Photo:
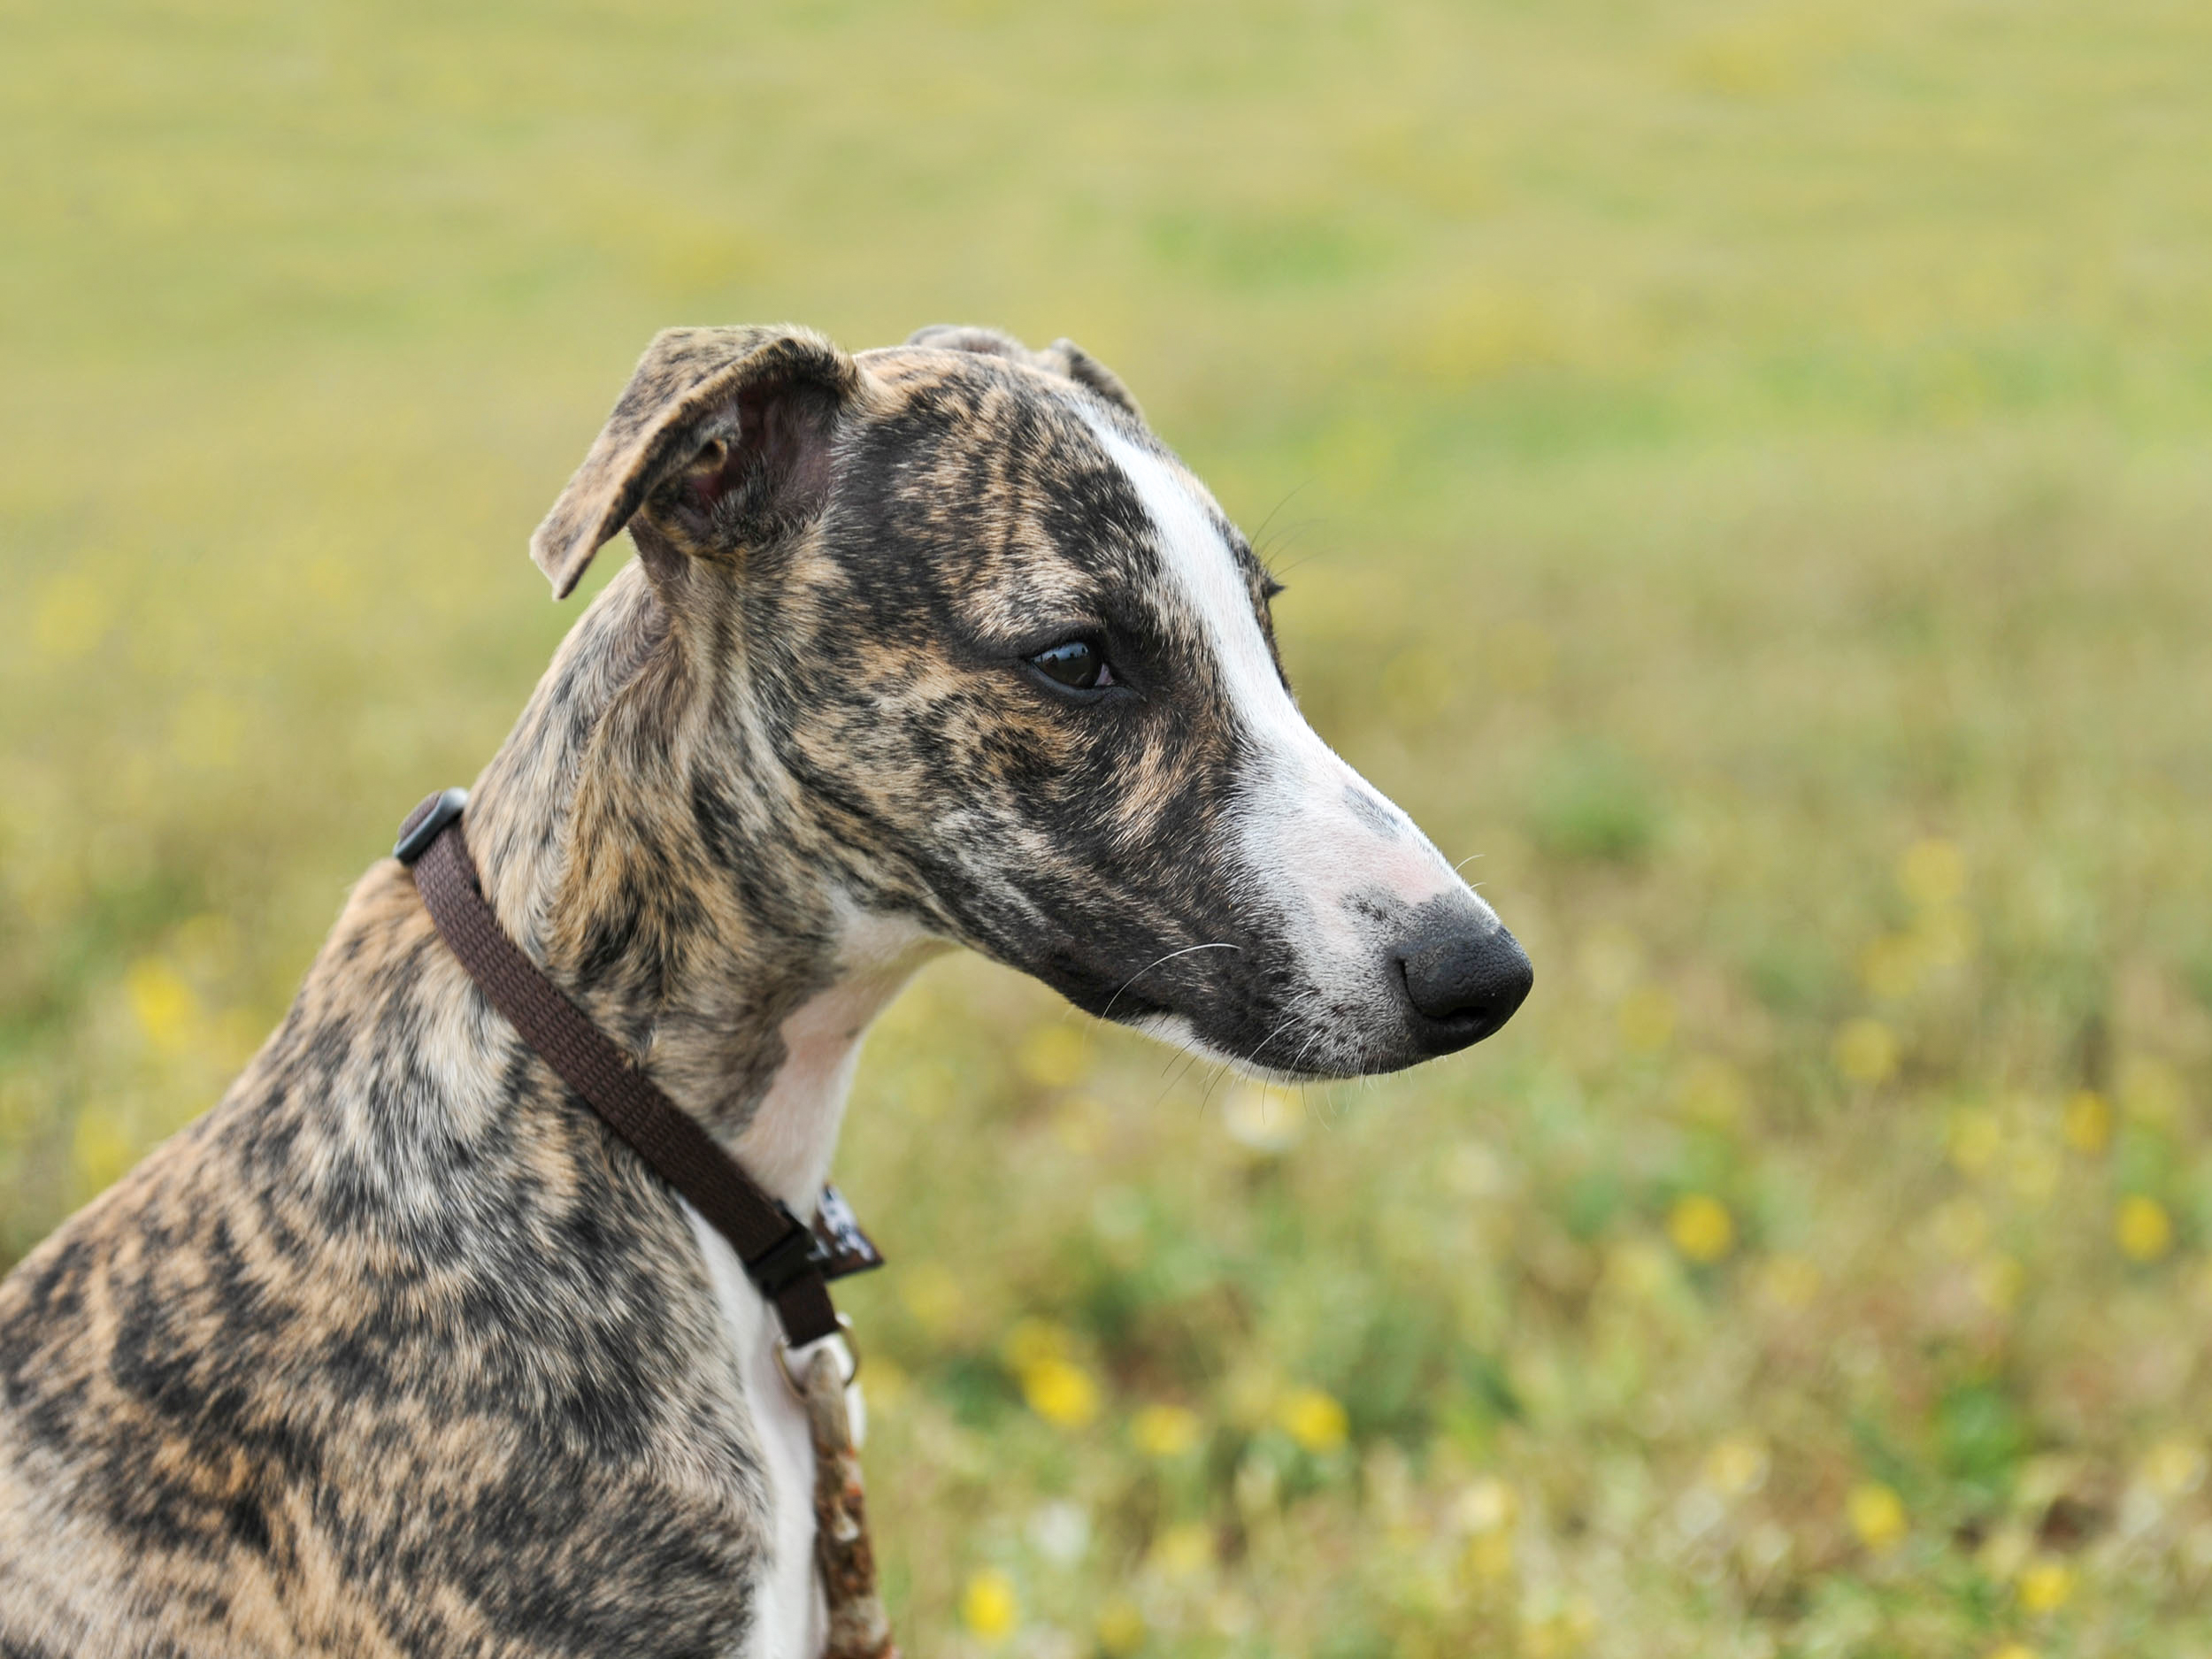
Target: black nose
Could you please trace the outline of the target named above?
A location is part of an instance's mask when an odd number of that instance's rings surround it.
[[[1430,1056],[1453,1052],[1492,1035],[1507,1022],[1526,997],[1532,985],[1532,969],[1527,956],[1509,932],[1494,923],[1484,929],[1454,926],[1433,930],[1403,942],[1394,954],[1413,1011],[1416,1041]]]

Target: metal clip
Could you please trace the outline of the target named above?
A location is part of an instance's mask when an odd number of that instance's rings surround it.
[[[821,1341],[836,1341],[850,1363],[843,1376],[842,1386],[849,1387],[859,1374],[861,1364],[861,1350],[854,1336],[851,1319],[841,1312],[836,1316],[840,1332],[807,1346],[810,1349]],[[795,1396],[803,1403],[805,1397],[805,1386],[803,1375],[794,1369],[793,1351],[788,1342],[780,1339],[775,1351],[779,1368]]]

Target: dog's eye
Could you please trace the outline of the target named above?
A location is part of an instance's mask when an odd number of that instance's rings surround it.
[[[1028,662],[1053,680],[1073,689],[1090,690],[1117,684],[1103,654],[1089,641],[1074,640],[1053,646],[1027,658]]]

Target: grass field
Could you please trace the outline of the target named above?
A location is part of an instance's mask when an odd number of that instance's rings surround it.
[[[1402,1079],[1275,1096],[1201,1073],[972,960],[933,968],[884,1023],[864,1064],[840,1174],[895,1261],[849,1295],[870,1353],[872,1488],[897,1624],[912,1655],[2212,1655],[2212,10],[2181,0],[1336,4],[813,6],[6,4],[0,77],[0,1267],[212,1099],[280,1012],[349,884],[425,790],[474,773],[565,627],[523,544],[657,326],[795,318],[860,347],[943,319],[1073,336],[1115,366],[1290,582],[1277,611],[1291,668],[1318,729],[1469,865],[1537,963],[1536,995],[1498,1041]]]

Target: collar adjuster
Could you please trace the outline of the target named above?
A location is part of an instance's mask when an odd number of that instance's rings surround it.
[[[467,790],[457,787],[447,789],[420,805],[403,822],[392,855],[404,866],[411,867],[445,829],[461,817],[469,799]]]
[[[746,1273],[764,1297],[773,1302],[796,1280],[809,1274],[820,1275],[826,1255],[813,1232],[799,1221],[787,1206],[780,1202],[776,1206],[788,1229],[759,1255],[742,1263]]]

